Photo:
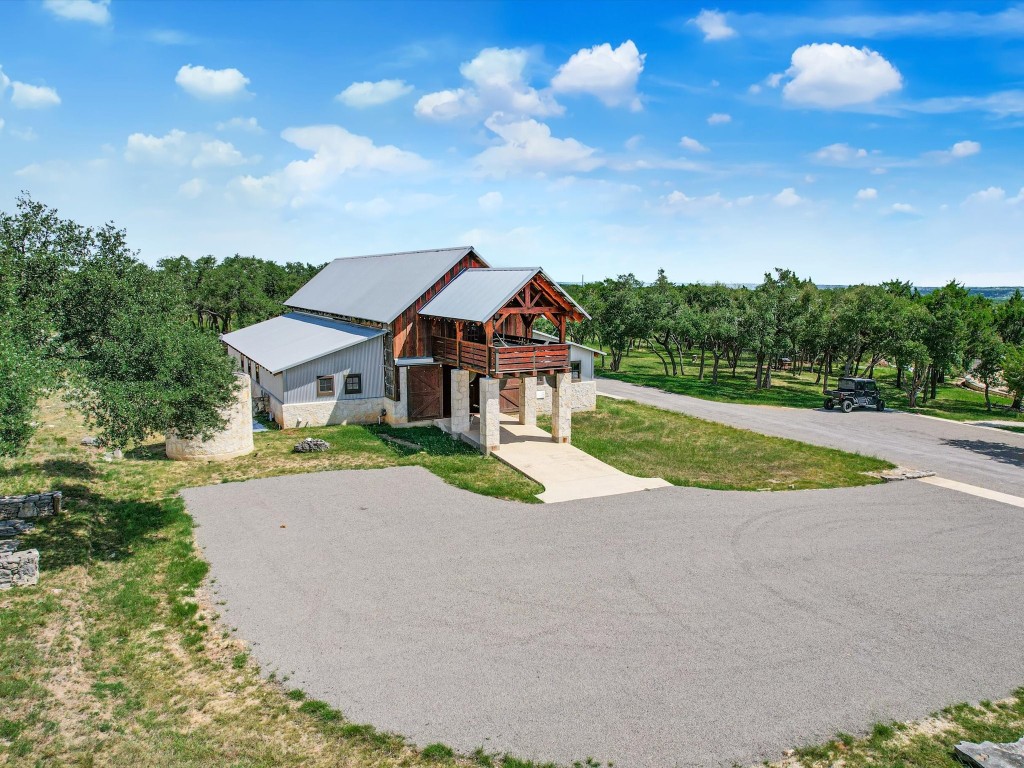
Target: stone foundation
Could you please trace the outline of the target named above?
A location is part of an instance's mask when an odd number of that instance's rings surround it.
[[[236,400],[221,414],[226,420],[225,428],[206,441],[200,438],[182,439],[173,433],[166,434],[165,451],[167,457],[176,460],[220,460],[232,458],[250,453],[254,448],[252,425],[253,418],[252,411],[250,378],[245,374],[239,371],[236,375]]]
[[[60,512],[62,495],[60,491],[39,494],[16,496],[0,496],[0,521],[15,520],[22,520],[53,515]]]
[[[343,400],[327,399],[318,402],[287,404],[281,405],[282,417],[278,422],[283,428],[353,424],[377,424],[382,409],[387,410],[387,415],[383,420],[389,423],[397,423],[393,412],[395,404],[390,398],[378,398],[354,399]]]
[[[0,553],[0,591],[6,590],[16,586],[30,586],[38,583],[39,565],[39,554],[36,549],[17,552]]]

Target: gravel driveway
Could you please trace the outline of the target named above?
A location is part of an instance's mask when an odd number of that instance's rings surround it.
[[[592,757],[621,766],[710,766],[777,758],[786,747],[821,741],[839,730],[861,732],[878,720],[918,717],[952,702],[1003,696],[1024,682],[1024,517],[1019,509],[914,482],[829,491],[742,493],[673,488],[561,504],[529,506],[483,498],[452,488],[419,467],[292,476],[185,490],[229,625],[237,628],[263,666],[292,676],[289,683],[339,707],[349,718],[407,735],[420,746],[439,740],[466,752],[476,748],[562,762]]]

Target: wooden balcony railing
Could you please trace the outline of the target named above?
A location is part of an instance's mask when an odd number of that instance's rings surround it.
[[[569,345],[557,343],[532,343],[507,346],[494,346],[434,336],[432,340],[432,352],[435,360],[451,366],[474,371],[485,375],[497,377],[512,375],[565,372],[570,370]]]

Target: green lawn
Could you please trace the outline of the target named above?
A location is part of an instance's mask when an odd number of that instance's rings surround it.
[[[720,370],[718,386],[711,384],[711,362],[709,357],[703,382],[697,379],[698,366],[686,358],[685,374],[681,376],[666,376],[661,361],[648,349],[638,349],[623,358],[620,372],[613,372],[598,365],[597,372],[600,376],[715,401],[813,408],[822,405],[821,385],[816,383],[816,374],[805,372],[799,376],[787,371],[774,371],[770,390],[756,391],[754,381],[754,360],[749,356],[742,356],[734,378],[728,369]],[[950,384],[939,384],[936,400],[929,400],[912,412],[960,421],[971,421],[997,418],[1001,420],[1019,420],[1024,426],[1024,415],[998,406],[1010,406],[1010,398],[992,395],[993,411],[986,411],[983,394]],[[894,369],[877,367],[874,374],[888,407],[909,411],[906,393],[894,386],[896,373]],[[834,385],[836,378],[832,377],[829,385]],[[610,358],[604,358],[606,367]]]
[[[786,490],[856,486],[879,482],[863,473],[893,467],[890,463],[877,459],[756,433],[628,401],[611,400],[601,397],[596,411],[574,413],[571,443],[582,450],[627,473],[643,477],[661,477],[675,485],[694,486],[726,490]],[[542,419],[541,426],[549,428],[549,419]]]
[[[0,592],[0,764],[16,766],[286,766],[347,766],[352,768],[503,765],[487,756],[458,757],[441,744],[419,751],[400,738],[348,721],[325,703],[307,700],[284,680],[266,681],[229,629],[216,621],[218,606],[202,586],[208,567],[193,546],[192,523],[177,492],[180,487],[310,471],[420,465],[455,485],[484,494],[533,502],[541,487],[493,459],[486,459],[433,429],[402,431],[400,436],[423,445],[423,452],[388,446],[369,429],[354,426],[256,433],[256,452],[227,462],[174,462],[164,459],[158,441],[131,451],[123,461],[105,462],[100,451],[78,445],[86,430],[56,402],[40,408],[41,427],[24,459],[0,459],[0,494],[61,489],[64,493],[65,511],[22,538],[22,547],[40,549],[42,570],[39,586]],[[292,445],[306,435],[329,440],[332,450],[321,454],[292,454]],[[508,759],[503,768],[524,768],[531,764]]]
[[[774,765],[790,768],[832,768],[838,765],[848,768],[960,768],[961,764],[954,756],[953,747],[961,741],[979,742],[990,741],[998,743],[1016,741],[1024,735],[1024,687],[1017,690],[1012,698],[998,702],[983,701],[975,705],[964,703],[948,707],[926,719],[915,723],[877,723],[866,737],[839,734],[825,745],[797,748],[794,757]]]

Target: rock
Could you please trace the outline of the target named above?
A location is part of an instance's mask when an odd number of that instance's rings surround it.
[[[966,765],[978,768],[1024,768],[1024,736],[1016,742],[1006,743],[983,742],[979,743],[962,742],[955,746],[955,752],[960,761]]]
[[[314,438],[305,438],[293,447],[293,451],[301,453],[316,452],[322,452],[330,449],[330,444],[325,440]]]
[[[119,460],[123,459],[123,451],[119,448],[114,450],[112,455],[115,460]]]
[[[101,445],[99,438],[91,436],[87,436],[81,439],[80,444],[84,446],[97,447]]]

